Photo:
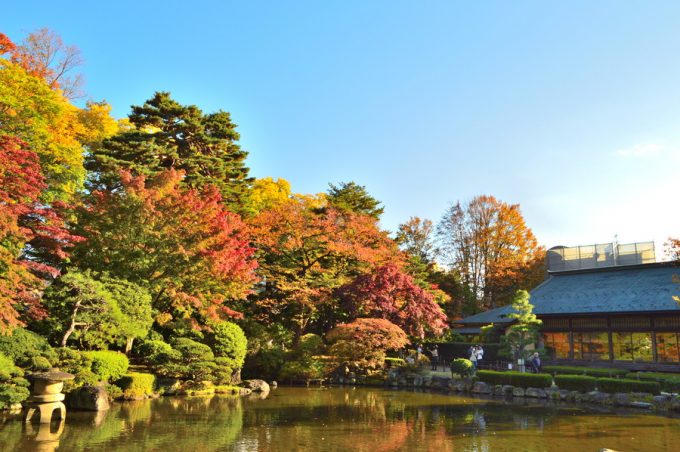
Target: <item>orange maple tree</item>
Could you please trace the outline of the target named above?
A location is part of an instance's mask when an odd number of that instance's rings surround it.
[[[491,308],[509,303],[516,289],[530,289],[543,279],[544,274],[543,267],[545,251],[538,243],[531,229],[527,226],[521,213],[519,205],[502,202],[491,196],[482,195],[474,198],[464,205],[457,203],[448,209],[438,226],[438,236],[442,246],[443,256],[447,264],[458,271],[463,281],[477,298],[480,308]]]

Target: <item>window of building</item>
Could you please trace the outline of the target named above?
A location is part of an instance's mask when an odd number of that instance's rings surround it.
[[[657,357],[659,362],[680,362],[680,354],[678,337],[678,333],[656,333]]]
[[[543,339],[544,345],[549,354],[553,358],[566,359],[570,357],[570,348],[569,333],[543,333]]]
[[[574,333],[574,359],[595,360],[609,360],[609,344],[608,333],[604,332],[594,332],[590,333]]]
[[[653,361],[653,350],[651,333],[647,332],[636,333],[624,332],[612,333],[612,341],[615,360],[634,361]]]

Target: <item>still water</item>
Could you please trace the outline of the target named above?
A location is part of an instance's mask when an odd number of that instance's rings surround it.
[[[563,451],[576,452],[597,451],[605,447],[622,451],[680,451],[680,419],[628,411],[586,410],[568,405],[544,406],[536,402],[519,405],[496,400],[485,400],[433,393],[366,388],[336,388],[328,389],[278,388],[265,399],[224,397],[200,398],[169,398],[114,404],[110,410],[101,414],[69,412],[66,423],[53,423],[50,430],[39,430],[37,425],[26,428],[17,418],[1,417],[0,450],[5,451],[201,451],[371,451]]]

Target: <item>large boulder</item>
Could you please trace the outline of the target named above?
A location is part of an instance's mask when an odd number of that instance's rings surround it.
[[[447,389],[450,381],[451,381],[451,378],[447,377],[432,376],[430,387],[435,388],[443,389]]]
[[[250,380],[244,380],[241,384],[243,387],[251,389],[254,392],[270,392],[270,386],[266,381],[258,379],[252,379]]]
[[[75,410],[94,411],[101,411],[108,410],[110,407],[108,394],[104,388],[100,386],[83,386],[76,389],[67,394],[66,403],[68,407]]]
[[[536,398],[546,398],[547,396],[546,392],[542,389],[538,388],[526,388],[525,392],[525,396],[527,397]]]
[[[630,402],[630,398],[629,394],[625,393],[614,393],[612,396],[612,404],[616,406],[628,406]]]
[[[478,381],[479,382],[475,382],[472,388],[472,392],[474,393],[481,394],[490,394],[491,392],[491,388],[488,384],[484,382]]]
[[[523,397],[525,396],[525,392],[524,388],[519,387],[515,387],[514,386],[512,395],[515,397]]]

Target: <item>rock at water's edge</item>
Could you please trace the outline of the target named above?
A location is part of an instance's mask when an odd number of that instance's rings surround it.
[[[67,394],[66,403],[68,407],[76,410],[95,411],[102,411],[110,409],[108,393],[102,386],[84,386],[74,390]]]
[[[252,379],[250,380],[244,380],[241,384],[243,387],[251,389],[254,392],[270,392],[270,386],[266,381],[258,379]]]

